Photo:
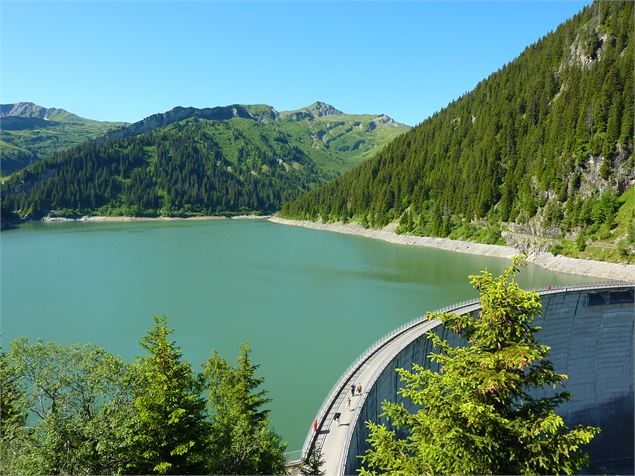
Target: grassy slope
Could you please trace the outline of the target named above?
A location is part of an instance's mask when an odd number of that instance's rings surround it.
[[[410,129],[403,124],[381,125],[369,131],[369,125],[377,117],[370,115],[338,115],[298,121],[284,120],[264,124],[242,118],[234,118],[223,121],[200,121],[215,140],[222,148],[227,158],[237,164],[239,150],[244,144],[244,139],[252,143],[269,143],[279,141],[297,147],[312,159],[324,179],[330,179],[347,171],[372,156],[393,138]],[[187,125],[189,120],[185,120],[168,126],[166,130],[177,130]]]
[[[53,115],[43,128],[38,125],[31,128],[13,129],[3,128],[0,132],[0,150],[2,175],[7,175],[20,169],[35,160],[51,157],[55,151],[76,145],[90,139],[95,138],[114,128],[125,124],[116,122],[101,122],[80,118],[71,113]]]
[[[369,115],[345,115],[325,116],[309,120],[296,121],[284,120],[279,123],[280,130],[284,131],[297,138],[296,145],[312,158],[321,169],[331,177],[339,175],[371,157],[387,143],[398,135],[407,131],[409,127],[402,124],[382,125],[370,130],[377,116]]]

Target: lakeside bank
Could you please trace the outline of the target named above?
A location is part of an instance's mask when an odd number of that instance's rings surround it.
[[[225,219],[228,217],[220,216],[205,216],[183,217],[166,217],[162,216],[158,217],[141,217],[119,216],[85,216],[78,218],[52,217],[45,217],[41,219],[41,221],[50,223],[61,222],[110,222],[114,223],[119,222],[138,222],[161,221],[185,221],[208,220],[216,220]]]
[[[291,220],[273,216],[268,219],[274,223],[359,236],[376,239],[396,244],[437,248],[449,251],[510,259],[522,251],[516,248],[508,246],[482,244],[445,238],[427,237],[400,234],[394,233],[395,225],[389,225],[381,229],[363,228],[359,223],[325,223],[297,220]],[[529,251],[527,261],[549,270],[604,279],[610,279],[622,281],[635,282],[635,265],[624,264],[557,256],[547,252]]]
[[[163,216],[153,217],[110,216],[85,216],[78,218],[52,217],[45,217],[40,220],[46,222],[106,222],[115,223],[119,222],[123,223],[130,222],[149,222],[172,221],[195,221],[218,220],[233,219],[237,220],[258,219],[269,219],[272,215],[247,215],[225,216],[202,216],[180,217]]]

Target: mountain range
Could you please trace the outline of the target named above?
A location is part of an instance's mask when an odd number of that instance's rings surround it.
[[[87,214],[132,215],[181,214],[257,213],[272,212],[280,208],[282,203],[349,170],[374,154],[385,144],[410,128],[384,115],[349,115],[321,101],[297,110],[280,112],[267,105],[237,105],[209,108],[178,107],[108,131],[92,140],[74,147],[57,150],[50,158],[33,163],[10,177],[2,187],[7,208],[23,217],[37,218],[52,213],[63,216]],[[11,110],[36,116],[35,110],[15,107]],[[37,117],[23,117],[31,121],[47,121],[42,111]]]
[[[8,175],[39,159],[51,157],[55,151],[78,144],[97,137],[112,129],[126,125],[126,123],[97,121],[83,118],[60,108],[46,108],[30,102],[21,102],[0,105],[0,170],[3,175]]]

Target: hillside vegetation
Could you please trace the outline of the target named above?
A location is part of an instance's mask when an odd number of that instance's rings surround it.
[[[157,114],[79,146],[56,153],[53,158],[36,163],[13,175],[3,186],[5,214],[17,213],[20,217],[37,218],[47,215],[72,216],[84,214],[115,215],[198,215],[203,214],[268,213],[278,210],[282,203],[348,170],[379,150],[384,144],[409,128],[385,116],[347,115],[324,103],[316,103],[301,110],[281,113],[266,105],[244,106],[240,105],[202,109],[179,107],[165,113]]]
[[[96,121],[83,118],[59,108],[45,108],[29,102],[0,105],[0,171],[5,177],[37,160],[51,157],[55,151],[82,143],[105,133],[112,129],[126,125],[121,122],[114,122]]]
[[[633,260],[632,192],[627,193],[635,184],[633,157],[633,2],[596,2],[530,47],[515,60],[478,84],[476,88],[395,140],[372,159],[330,183],[284,205],[281,215],[291,218],[330,221],[356,220],[367,226],[382,227],[397,220],[398,232],[514,245],[606,260]]]

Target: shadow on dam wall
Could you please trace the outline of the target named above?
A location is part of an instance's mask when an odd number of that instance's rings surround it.
[[[585,449],[590,456],[591,466],[583,473],[588,474],[634,474],[633,451],[634,446],[633,421],[634,416],[633,407],[633,394],[629,396],[624,396],[605,401],[597,405],[566,414],[558,412],[569,426],[581,423],[599,427],[603,430]],[[630,426],[623,423],[630,422]]]
[[[618,286],[609,290],[560,292],[542,296],[543,314],[534,322],[543,329],[537,335],[538,341],[551,347],[549,358],[554,364],[557,372],[568,374],[567,390],[572,393],[572,399],[556,409],[569,427],[580,424],[600,427],[602,431],[585,450],[590,454],[590,466],[585,472],[593,474],[635,474],[634,461],[634,370],[633,335],[635,315],[633,286]],[[345,474],[356,474],[360,466],[358,455],[363,455],[368,448],[366,421],[380,422],[381,405],[384,400],[402,403],[411,411],[416,410],[412,403],[397,394],[402,385],[395,371],[396,367],[411,369],[413,361],[435,371],[437,366],[431,363],[427,355],[433,350],[426,336],[421,336],[402,349],[383,370],[367,395],[352,433],[345,466]],[[464,341],[439,325],[433,331],[455,345],[461,345]],[[547,391],[538,391],[535,396],[547,395]]]

